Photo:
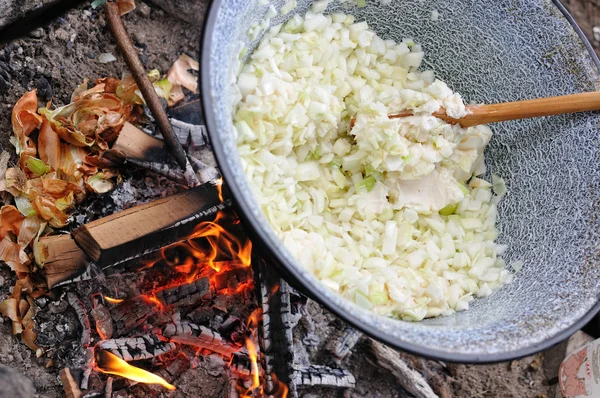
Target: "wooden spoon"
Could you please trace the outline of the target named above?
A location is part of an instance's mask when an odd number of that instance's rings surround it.
[[[562,114],[571,113],[600,110],[600,92],[587,92],[576,94],[505,103],[477,105],[467,105],[466,108],[469,114],[464,117],[457,119],[448,116],[445,109],[441,108],[432,115],[445,121],[451,124],[458,124],[463,127],[470,127],[485,124],[504,121]],[[406,111],[398,114],[390,115],[389,118],[399,118],[415,115],[410,111]],[[355,119],[351,119],[351,127],[354,127]]]

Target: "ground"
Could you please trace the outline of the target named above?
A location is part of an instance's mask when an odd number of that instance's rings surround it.
[[[87,78],[92,79],[109,75],[120,76],[127,68],[115,47],[101,11],[86,6],[70,13],[48,27],[33,32],[30,37],[11,44],[0,51],[0,148],[11,149],[8,139],[10,128],[10,111],[17,99],[27,90],[37,88],[41,101],[53,100],[57,104],[66,104],[73,89]],[[441,397],[554,397],[556,386],[548,383],[556,374],[557,363],[564,358],[564,344],[540,355],[512,362],[492,365],[458,365],[431,361],[405,354],[406,361],[423,374]],[[156,68],[164,73],[175,59],[183,52],[197,57],[200,32],[200,25],[191,25],[171,17],[151,3],[140,3],[135,11],[123,18],[147,68]],[[10,334],[10,322],[0,320],[0,363],[14,367],[33,381],[37,397],[50,398],[65,396],[57,377],[58,369],[43,359],[36,359],[35,354]],[[362,397],[402,396],[396,381],[390,374],[371,365],[372,359],[368,355],[367,342],[363,339],[343,364],[360,379],[357,388],[339,396]],[[600,0],[579,1],[565,1],[575,15],[580,18],[588,36],[593,39],[592,26],[600,24]],[[7,268],[0,268],[0,299],[4,299],[9,292],[11,276]],[[183,377],[181,390],[193,394],[199,380],[187,380]],[[103,53],[113,53],[118,61],[106,64],[99,63],[98,56]],[[332,327],[342,327],[341,322],[330,318]],[[307,392],[303,394],[307,397],[322,395],[318,393]],[[598,40],[593,43],[600,49]]]

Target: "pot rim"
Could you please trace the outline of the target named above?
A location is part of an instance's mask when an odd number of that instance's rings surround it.
[[[261,245],[267,248],[268,254],[279,266],[285,275],[301,286],[307,293],[327,309],[338,317],[371,337],[392,347],[431,359],[457,363],[474,363],[481,364],[508,361],[528,356],[550,348],[569,337],[586,324],[600,311],[600,300],[593,307],[573,324],[550,338],[528,347],[499,353],[481,354],[460,354],[399,340],[379,330],[374,329],[364,323],[354,315],[343,310],[319,290],[317,286],[303,279],[302,275],[297,268],[288,262],[283,252],[281,242],[274,242],[261,232],[261,222],[253,214],[248,202],[237,185],[227,184],[236,206],[240,211],[239,215],[250,235],[260,240]],[[209,7],[203,29],[200,46],[201,61],[200,82],[201,100],[206,126],[220,171],[225,181],[235,181],[226,160],[228,156],[216,130],[216,118],[212,111],[213,101],[210,94],[213,88],[211,84],[209,66],[212,47],[212,35],[220,7],[228,0],[213,0]],[[591,44],[573,17],[559,0],[551,0],[571,25],[587,49],[596,68],[600,71],[600,61]]]

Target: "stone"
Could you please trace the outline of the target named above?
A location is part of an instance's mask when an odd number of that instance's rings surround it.
[[[148,18],[149,17],[151,12],[151,8],[145,3],[140,2],[137,7],[137,12],[138,10],[139,14],[146,18]]]
[[[11,367],[0,365],[0,398],[29,398],[33,397],[35,393],[35,389],[31,380],[26,377]]]
[[[160,7],[171,15],[175,17],[191,24],[198,24],[203,22],[207,11],[210,0],[151,0],[151,2]]]

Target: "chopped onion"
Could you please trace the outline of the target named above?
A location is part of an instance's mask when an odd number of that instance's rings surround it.
[[[330,1],[316,1],[305,16],[293,15],[286,24],[267,31],[255,51],[237,73],[234,89],[235,106],[233,126],[243,166],[265,215],[291,254],[330,289],[360,306],[383,315],[415,320],[467,310],[474,297],[487,297],[514,277],[501,258],[507,247],[494,243],[498,233],[495,226],[499,196],[506,192],[504,181],[494,175],[492,184],[476,176],[485,169],[483,154],[492,132],[485,125],[466,129],[450,125],[430,115],[443,106],[452,117],[466,116],[464,101],[431,71],[419,71],[424,55],[423,49],[410,38],[398,43],[378,37],[365,23],[343,14],[323,15]],[[415,116],[391,120],[388,115],[409,109]],[[296,8],[296,1],[288,1],[280,11],[284,14]],[[513,263],[512,270],[517,271],[518,263]],[[352,117],[356,122],[349,130]]]

